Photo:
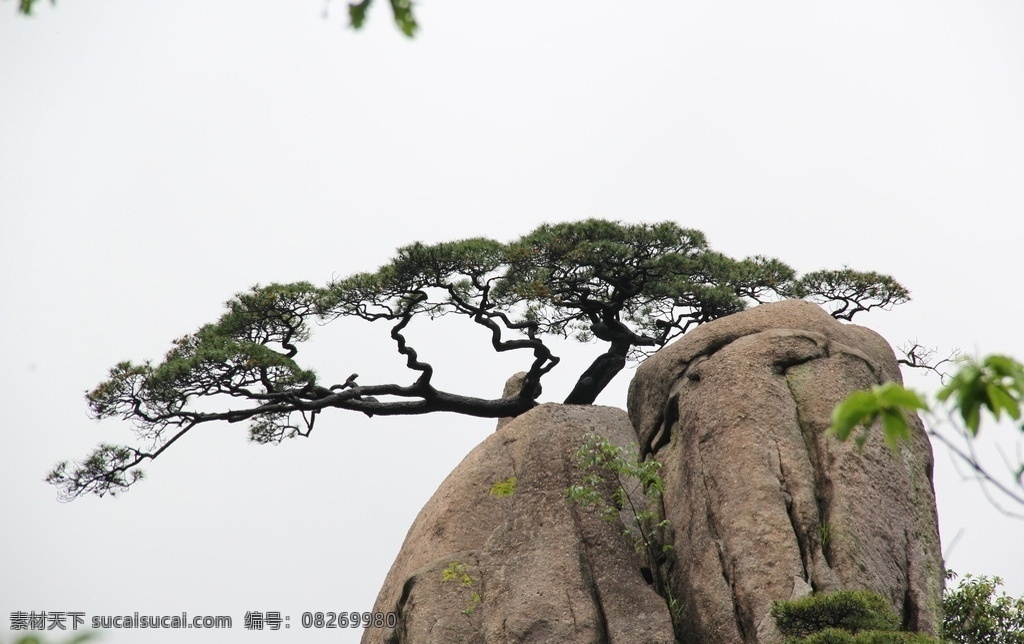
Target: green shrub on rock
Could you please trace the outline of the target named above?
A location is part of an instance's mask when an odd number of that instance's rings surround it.
[[[867,590],[843,590],[830,594],[810,595],[796,600],[775,602],[771,613],[783,634],[793,637],[804,637],[828,628],[839,629],[852,633],[867,630],[878,630],[889,631],[898,629],[899,621],[882,596]]]
[[[937,644],[939,640],[923,634],[899,631],[900,619],[891,609],[883,596],[869,590],[842,590],[833,593],[812,595],[795,600],[775,602],[771,612],[778,628],[787,637],[786,644]]]

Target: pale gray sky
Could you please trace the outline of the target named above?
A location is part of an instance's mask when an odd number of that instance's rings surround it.
[[[416,512],[454,465],[493,429],[493,422],[450,416],[374,420],[340,413],[323,417],[312,437],[273,448],[248,445],[243,426],[205,427],[146,468],[149,479],[122,497],[60,504],[42,478],[57,460],[84,456],[97,443],[130,441],[126,426],[89,421],[82,395],[118,360],[160,358],[174,339],[219,316],[224,299],[258,282],[329,279],[379,266],[399,244],[482,235],[509,240],[544,222],[596,217],[635,221],[671,220],[705,231],[715,248],[734,255],[773,254],[802,271],[841,266],[892,273],[913,291],[913,303],[858,319],[890,339],[1024,357],[1020,248],[1024,245],[1024,5],[1016,2],[609,2],[425,3],[417,8],[423,32],[412,42],[397,33],[381,0],[363,34],[347,30],[345,4],[288,0],[61,2],[28,20],[14,16],[15,2],[0,2],[0,351],[4,421],[0,427],[0,634],[15,610],[234,616],[231,632],[104,632],[100,642],[353,642],[359,634],[300,629],[302,611],[368,610]],[[1002,575],[1012,593],[1024,595],[1024,523],[1000,516],[937,446],[937,495],[948,564],[957,571]],[[358,326],[320,329],[315,362],[326,379],[404,373],[383,329]],[[418,345],[450,387],[490,396],[519,365],[470,347],[460,329],[441,326]],[[547,399],[561,399],[590,355],[572,348],[545,386]],[[276,610],[292,617],[289,633],[248,633],[240,627],[246,610]],[[598,402],[624,407],[627,373]],[[986,435],[1011,435],[1012,427],[987,427]]]

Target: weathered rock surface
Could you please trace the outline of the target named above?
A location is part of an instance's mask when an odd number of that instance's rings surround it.
[[[605,407],[544,404],[514,419],[507,419],[451,473],[416,519],[378,597],[374,611],[399,613],[397,629],[367,629],[365,643],[675,642],[707,644],[776,643],[782,641],[769,614],[772,601],[842,588],[868,588],[885,596],[909,629],[935,633],[943,580],[933,488],[931,448],[919,420],[912,419],[913,439],[894,453],[885,446],[877,427],[862,452],[825,434],[834,405],[854,390],[901,377],[891,348],[880,336],[862,327],[840,323],[812,303],[791,301],[765,305],[699,327],[643,363],[630,387],[629,413]],[[573,456],[590,431],[623,446],[639,440],[641,454],[660,460],[665,484],[662,509],[671,526],[664,536],[672,545],[656,577],[666,582],[676,603],[674,627],[666,603],[643,577],[646,564],[619,526],[567,502],[565,489],[583,479]],[[508,497],[491,496],[492,485],[515,476],[516,491]],[[521,390],[521,377],[510,382],[505,395]]]
[[[665,516],[673,525],[673,551],[664,571],[676,596],[682,600],[681,629],[684,642],[721,643],[781,641],[769,612],[773,600],[794,598],[820,589],[867,588],[885,595],[908,629],[935,632],[942,587],[942,566],[931,477],[933,460],[929,443],[919,420],[912,422],[913,440],[894,453],[885,446],[877,429],[860,454],[852,443],[843,444],[824,434],[834,406],[852,391],[900,377],[893,352],[881,337],[865,328],[840,323],[816,306],[800,300],[765,305],[700,326],[641,365],[629,389],[629,414],[640,439],[641,451],[663,462]]]
[[[443,483],[417,517],[375,603],[374,611],[396,611],[400,617],[398,629],[366,629],[363,643],[405,642],[426,643],[484,642],[493,643],[574,642],[666,643],[675,641],[668,608],[640,573],[644,563],[618,524],[604,522],[592,513],[568,503],[566,489],[583,479],[573,458],[588,432],[597,433],[622,446],[636,441],[625,412],[616,408],[546,404],[501,425],[499,430],[474,449]],[[516,492],[502,499],[488,493],[493,484],[517,476]]]

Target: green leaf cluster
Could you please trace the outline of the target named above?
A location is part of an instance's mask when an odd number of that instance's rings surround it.
[[[936,396],[938,401],[948,404],[950,411],[959,415],[971,436],[976,436],[980,429],[982,410],[987,410],[997,422],[1004,414],[1015,421],[1020,421],[1024,407],[1024,365],[1012,358],[1001,355],[990,355],[982,359],[972,358],[962,359],[962,365]],[[910,434],[907,414],[922,410],[929,411],[930,407],[921,395],[894,382],[888,382],[867,390],[855,391],[833,409],[831,432],[841,440],[847,440],[856,428],[862,428],[855,439],[860,447],[867,439],[871,425],[881,417],[885,441],[894,449],[901,440],[909,440]],[[1019,482],[1024,473],[1024,465],[1015,473]]]
[[[862,428],[855,440],[858,447],[862,447],[869,436],[870,427],[879,417],[882,422],[884,440],[892,449],[896,449],[900,440],[909,440],[910,432],[907,414],[929,407],[916,392],[906,389],[895,381],[873,386],[870,390],[862,390],[854,392],[833,409],[831,432],[841,440],[847,440],[856,427]]]
[[[1002,581],[999,577],[976,576],[966,575],[955,589],[946,591],[943,598],[943,620],[941,633],[943,641],[963,644],[1024,644],[1024,598],[1013,598],[999,591]]]
[[[620,509],[629,508],[636,523],[631,532],[642,546],[650,545],[643,532],[643,525],[656,517],[647,505],[638,508],[633,505],[632,496],[641,491],[650,500],[659,499],[664,491],[664,482],[660,475],[661,463],[655,460],[638,461],[635,449],[629,451],[596,434],[587,434],[581,447],[576,454],[577,464],[584,473],[582,481],[569,487],[567,493],[568,500],[585,508],[596,510],[601,518],[608,521],[618,520]]]
[[[411,0],[389,0],[395,24],[406,37],[413,37],[418,29],[418,24],[413,13]],[[351,27],[357,30],[362,28],[365,23],[367,11],[373,0],[361,0],[360,2],[350,3],[348,9]]]
[[[941,401],[951,401],[952,406],[958,410],[965,425],[975,436],[979,432],[982,407],[987,409],[998,422],[1004,412],[1015,421],[1021,420],[1021,409],[1024,402],[1024,365],[1009,357],[1001,355],[990,355],[980,360],[969,358],[953,377],[950,382],[939,391],[937,398]]]
[[[811,595],[791,601],[776,601],[770,612],[781,633],[787,637],[786,644],[894,644],[901,643],[924,644],[938,644],[938,640],[925,635],[898,631],[901,622],[884,597],[872,591],[864,590],[841,590],[833,593]]]

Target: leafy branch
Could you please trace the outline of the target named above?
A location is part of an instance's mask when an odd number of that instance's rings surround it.
[[[1024,404],[1024,365],[1008,356],[990,355],[982,359],[960,358],[960,367],[936,394],[936,406],[942,404],[946,418],[956,433],[966,439],[966,447],[960,446],[938,429],[941,421],[922,395],[894,382],[876,386],[870,390],[853,392],[833,410],[831,432],[841,440],[847,440],[856,428],[861,428],[855,440],[859,448],[863,445],[875,421],[881,419],[883,437],[891,448],[896,449],[900,441],[910,440],[910,427],[907,414],[920,410],[928,413],[931,421],[928,434],[944,444],[957,458],[972,470],[983,484],[992,486],[1012,502],[1024,507],[1024,461],[1010,465],[1013,483],[1005,483],[982,464],[973,448],[973,442],[980,430],[983,410],[998,423],[1004,414],[1015,422],[1021,421]],[[998,509],[999,504],[990,498]],[[1024,423],[1019,428],[1024,433]],[[1013,516],[1024,517],[1003,511]]]
[[[413,2],[409,0],[389,0],[395,24],[402,32],[406,36],[410,38],[414,37],[419,26],[413,13]],[[348,5],[348,10],[351,27],[356,30],[361,29],[365,23],[367,11],[372,3],[372,0],[362,0]]]
[[[942,636],[944,641],[965,644],[980,642],[994,642],[1010,644],[1024,644],[1024,598],[1014,598],[999,590],[1004,581],[998,577],[976,576],[968,574],[961,579],[956,588],[946,590],[943,597],[943,613]],[[947,570],[947,579],[955,578],[956,574]]]
[[[665,554],[671,547],[665,539],[656,537],[656,531],[668,530],[669,524],[652,507],[657,508],[664,491],[664,482],[660,475],[661,463],[652,459],[639,462],[635,445],[632,450],[627,450],[596,434],[591,433],[584,436],[584,443],[576,453],[577,465],[584,473],[581,482],[570,486],[565,493],[572,503],[597,512],[601,519],[610,522],[620,521],[620,514],[624,509],[630,518],[622,531],[648,560],[655,589],[667,601],[674,620],[678,617],[679,603],[662,572]],[[644,499],[644,504],[639,507],[634,499]]]

